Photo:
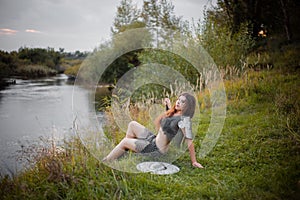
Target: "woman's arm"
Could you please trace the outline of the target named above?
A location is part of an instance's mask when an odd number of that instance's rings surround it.
[[[204,168],[201,164],[197,162],[196,157],[195,150],[193,142],[192,126],[190,117],[185,117],[178,123],[179,129],[180,127],[187,143],[189,151],[192,164],[194,167],[203,168]]]
[[[197,162],[195,152],[194,143],[193,145],[193,140],[189,139],[186,139],[188,147],[191,160],[193,166],[196,167],[200,168],[204,168],[201,164]]]
[[[166,110],[167,112],[170,108],[171,110],[171,103],[169,98],[165,98],[164,101],[164,105],[166,106]]]

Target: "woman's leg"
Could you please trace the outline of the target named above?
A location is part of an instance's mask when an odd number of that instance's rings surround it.
[[[137,149],[138,139],[130,138],[124,138],[103,160],[104,161],[110,161],[114,160],[118,158],[124,154],[126,150],[131,150],[138,153],[139,149]],[[145,142],[147,142],[146,140]]]
[[[135,121],[131,121],[128,125],[128,127],[125,138],[102,160],[105,161],[110,161],[118,158],[122,155],[123,155],[126,150],[131,150],[135,152],[139,152],[143,150],[143,148],[149,144],[149,142],[145,140],[141,140],[139,139],[144,139],[148,137],[152,133],[142,125]]]
[[[139,123],[135,121],[131,121],[128,125],[128,128],[126,134],[126,138],[134,138],[143,139],[149,136],[149,134],[151,134],[148,129],[147,129],[142,125]]]

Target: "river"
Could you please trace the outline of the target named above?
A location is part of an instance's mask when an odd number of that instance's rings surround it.
[[[16,84],[11,85],[0,91],[0,171],[1,175],[11,175],[16,174],[21,171],[24,166],[24,162],[17,161],[17,158],[20,157],[20,151],[25,149],[36,143],[42,143],[47,139],[51,138],[57,141],[61,141],[73,135],[72,126],[73,122],[72,103],[72,95],[74,87],[77,87],[76,90],[77,99],[82,101],[80,108],[76,107],[84,113],[94,111],[94,107],[90,106],[89,102],[94,102],[90,92],[83,88],[79,88],[69,81],[65,75],[61,74],[54,77],[29,80],[16,79]],[[102,114],[97,112],[97,116],[101,121]]]

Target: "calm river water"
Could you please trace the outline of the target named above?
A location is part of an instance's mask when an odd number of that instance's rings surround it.
[[[70,83],[65,75],[59,75],[55,77],[31,80],[26,80],[16,79],[16,84],[8,87],[0,91],[0,172],[2,175],[6,174],[10,175],[15,174],[22,169],[22,164],[15,159],[21,155],[17,152],[35,143],[41,143],[45,139],[54,137],[55,141],[60,141],[74,134],[72,130],[73,119],[72,104],[73,83]],[[94,111],[94,107],[89,106],[92,99],[89,91],[76,87],[76,97],[82,101],[80,108],[84,113]],[[102,118],[100,112],[98,118]]]

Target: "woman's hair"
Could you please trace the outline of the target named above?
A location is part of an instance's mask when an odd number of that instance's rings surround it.
[[[194,116],[195,109],[196,103],[195,97],[189,93],[186,92],[181,94],[180,93],[179,97],[182,96],[186,97],[186,106],[183,108],[182,113],[183,116],[187,116],[191,118]],[[155,125],[157,129],[159,128],[161,119],[165,117],[170,117],[174,115],[177,111],[175,108],[176,105],[174,104],[171,109],[170,109],[158,117],[157,117],[155,121]]]
[[[182,115],[185,116],[189,116],[191,119],[194,115],[196,103],[195,97],[192,95],[188,93],[183,93],[179,96],[183,96],[186,97],[186,105],[182,111]]]

